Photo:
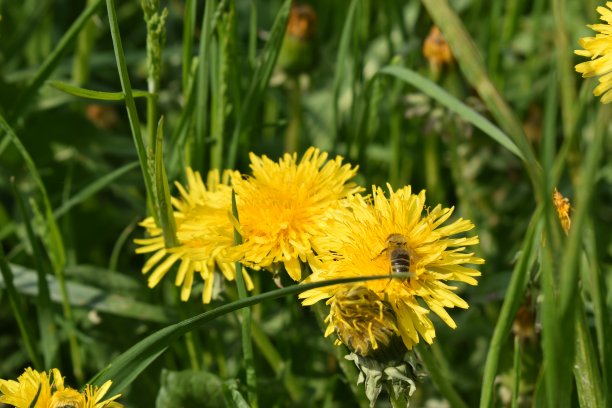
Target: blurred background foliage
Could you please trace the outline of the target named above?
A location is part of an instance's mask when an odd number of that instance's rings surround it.
[[[286,37],[273,50],[263,48],[275,38],[271,30],[283,2],[234,0],[206,2],[171,0],[160,4],[167,9],[155,108],[163,117],[164,151],[168,180],[183,180],[186,164],[202,172],[217,167],[247,171],[249,151],[276,159],[285,151],[303,152],[311,144],[360,166],[358,183],[427,189],[429,205],[456,206],[456,214],[472,220],[481,239],[478,254],[487,260],[479,286],[459,289],[471,308],[451,312],[459,327],[453,331],[436,319],[437,338],[431,350],[438,366],[468,407],[478,405],[489,343],[537,201],[535,190],[520,159],[457,113],[396,77],[376,73],[387,65],[405,67],[431,81],[493,123],[499,122],[466,71],[457,60],[423,56],[429,34],[434,47],[447,45],[441,34],[432,33],[433,20],[422,2],[408,0],[306,1],[290,16]],[[0,113],[5,120],[0,141],[0,238],[12,271],[18,299],[36,349],[51,348],[52,361],[73,384],[83,383],[133,344],[163,326],[238,298],[234,284],[223,283],[211,305],[200,305],[198,297],[182,304],[170,278],[151,291],[140,271],[145,257],[135,255],[132,240],[143,235],[136,223],[147,215],[146,193],[123,100],[102,101],[76,97],[63,84],[104,92],[122,92],[106,9],[103,1],[0,0]],[[582,81],[572,70],[577,39],[591,34],[585,24],[597,22],[596,1],[571,2],[458,0],[449,2],[478,48],[488,77],[512,111],[537,159],[546,160],[545,133],[553,147],[567,141],[567,163],[556,186],[570,200],[584,180],[580,178],[600,103],[590,95],[595,81]],[[260,406],[363,406],[363,389],[355,394],[338,364],[343,352],[324,338],[313,313],[291,298],[259,304],[253,308],[255,355]],[[229,314],[179,339],[124,392],[123,403],[132,406],[171,406],[218,406],[244,392],[239,318]],[[540,265],[532,262],[527,287],[512,333],[503,340],[494,393],[498,406],[511,405],[515,339],[520,339],[520,406],[543,406]],[[595,246],[589,249],[603,279],[603,313],[590,293],[584,295],[587,329],[599,349],[601,372],[607,364],[596,321],[607,322],[612,296],[604,287],[612,285],[612,206],[612,139],[607,127],[584,233]],[[151,62],[147,63],[147,26],[138,0],[116,2],[119,27],[132,89],[147,91]],[[5,289],[0,292],[0,378],[13,378],[32,361]],[[412,406],[445,406],[443,394],[430,378],[422,378]],[[10,133],[17,136],[44,184],[61,239],[54,235],[37,181]],[[52,62],[48,61],[87,5],[95,11]],[[145,98],[135,99],[143,136],[151,124]],[[269,274],[253,273],[257,294],[276,288]],[[42,299],[36,271],[43,271],[49,282],[50,303]],[[281,52],[275,69],[266,74],[272,53]],[[32,83],[46,63],[50,67],[38,85]],[[204,383],[209,397],[201,399]]]

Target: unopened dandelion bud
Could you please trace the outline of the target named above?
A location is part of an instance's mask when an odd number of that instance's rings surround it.
[[[307,72],[314,67],[317,52],[315,39],[317,20],[317,16],[315,11],[312,6],[305,4],[300,5],[293,5],[291,9],[286,32],[278,59],[278,66],[285,72],[292,75],[295,75]]]

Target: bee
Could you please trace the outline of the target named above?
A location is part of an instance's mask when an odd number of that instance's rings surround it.
[[[387,251],[390,263],[390,273],[395,273],[399,274],[403,273],[410,274],[410,265],[411,261],[406,239],[402,234],[393,233],[389,235],[386,240],[387,247],[385,250]]]
[[[390,266],[389,273],[402,274],[408,274],[410,277],[410,269],[411,261],[410,252],[407,246],[407,241],[404,235],[397,233],[393,233],[388,236],[386,240],[386,246],[378,256],[380,256],[386,252],[389,260]]]

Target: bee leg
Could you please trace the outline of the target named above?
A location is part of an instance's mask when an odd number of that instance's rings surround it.
[[[370,260],[372,260],[372,261],[378,258],[384,254],[386,251],[387,253],[388,248],[384,248],[380,253]]]

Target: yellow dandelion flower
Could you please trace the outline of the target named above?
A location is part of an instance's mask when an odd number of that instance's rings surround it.
[[[52,377],[56,378],[60,377],[58,369],[54,369],[49,373],[36,371],[31,368],[26,368],[23,374],[18,377],[17,381],[0,379],[0,402],[18,408],[29,408],[36,397],[36,403],[33,408],[40,408],[49,407],[52,393],[51,391]]]
[[[221,177],[217,170],[211,170],[208,175],[206,185],[202,179],[200,173],[187,168],[187,188],[183,187],[180,183],[176,183],[180,197],[172,197],[179,246],[166,249],[161,229],[151,216],[139,224],[148,230],[149,238],[134,240],[140,247],[136,249],[136,253],[154,253],[143,266],[142,270],[145,274],[152,271],[148,279],[148,284],[151,288],[157,285],[175,263],[180,262],[174,284],[181,287],[181,300],[185,301],[189,298],[196,273],[200,275],[204,283],[202,298],[203,303],[209,303],[212,298],[216,265],[227,280],[233,280],[235,276],[235,263],[226,257],[226,252],[233,244],[233,225],[231,221],[231,181],[240,178],[240,173],[226,170]],[[252,289],[252,281],[245,271],[244,276],[248,288]]]
[[[612,87],[612,2],[607,2],[605,7],[601,6],[596,9],[601,16],[600,19],[606,22],[606,24],[593,24],[587,26],[598,33],[595,37],[585,37],[580,39],[579,43],[585,50],[575,50],[576,54],[592,59],[575,66],[576,71],[582,74],[583,77],[599,76],[599,84],[592,93],[596,96],[603,95],[601,101],[605,104],[612,101],[612,92],[609,91]]]
[[[75,407],[85,407],[85,396],[73,388],[67,387],[68,388],[59,389],[54,393],[51,399],[49,407],[52,408]]]
[[[342,157],[338,156],[333,160],[327,160],[328,154],[310,147],[298,163],[296,154],[286,154],[277,163],[264,156],[250,155],[253,177],[240,180],[234,180],[240,224],[239,228],[244,242],[232,250],[233,256],[249,266],[256,267],[266,267],[278,263],[283,263],[290,277],[295,280],[301,279],[301,270],[300,261],[305,262],[313,259],[312,241],[314,237],[328,233],[325,214],[327,209],[338,204],[338,200],[363,189],[348,181],[357,173],[357,167],[352,167],[348,164],[342,165]]]
[[[345,200],[346,208],[331,211],[332,224],[327,228],[327,233],[315,241],[319,264],[313,264],[314,273],[305,281],[318,281],[344,277],[383,275],[392,272],[407,274],[407,279],[376,280],[364,282],[365,286],[391,305],[396,318],[398,330],[406,347],[410,349],[422,339],[431,344],[435,336],[434,327],[428,315],[431,310],[453,329],[457,326],[445,309],[455,307],[468,308],[468,304],[454,292],[458,287],[448,285],[446,281],[457,281],[477,285],[476,277],[481,273],[463,264],[483,264],[484,260],[464,251],[466,246],[478,244],[478,237],[452,237],[457,234],[471,230],[474,226],[470,221],[461,219],[443,226],[452,214],[454,208],[443,208],[439,205],[431,210],[425,209],[425,190],[414,196],[408,186],[394,192],[389,185],[390,197],[386,198],[382,188],[373,188],[373,196],[365,198],[360,195],[354,195]],[[336,285],[306,291],[300,295],[304,305],[311,305],[321,300],[336,296],[343,286]]]
[[[116,401],[114,401],[122,395],[118,394],[108,399],[104,400],[102,399],[109,389],[112,384],[113,383],[109,380],[100,387],[89,385],[86,386],[84,392],[85,400],[85,404],[84,408],[121,408],[124,406]]]
[[[570,215],[571,205],[569,199],[565,197],[555,188],[552,197],[554,206],[555,206],[561,225],[565,233],[568,234],[571,224],[571,220]]]
[[[16,408],[60,408],[64,407],[85,408],[120,408],[124,406],[115,401],[121,394],[116,395],[108,399],[102,400],[112,383],[109,379],[100,389],[87,384],[86,391],[82,393],[72,388],[65,386],[63,377],[58,369],[52,369],[48,374],[28,368],[18,377],[17,381],[0,379],[0,402]]]
[[[362,356],[372,355],[381,349],[385,350],[390,347],[395,339],[399,339],[399,333],[394,314],[389,304],[381,300],[377,294],[363,285],[346,285],[335,294],[327,303],[330,307],[330,313],[326,320],[328,324],[325,337],[335,332],[338,337],[336,344],[344,343],[350,350]]]

